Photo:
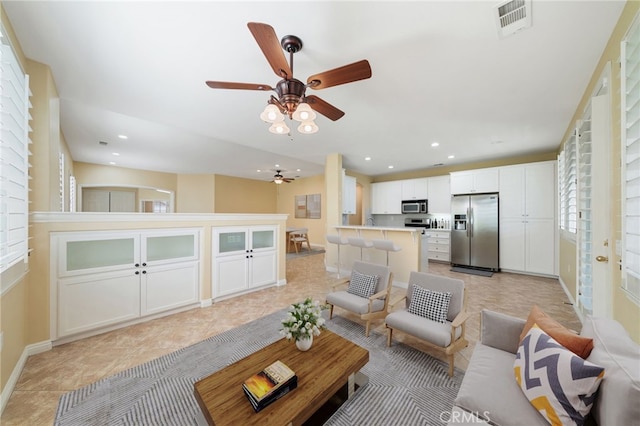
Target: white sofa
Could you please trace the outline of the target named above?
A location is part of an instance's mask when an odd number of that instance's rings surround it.
[[[533,407],[516,382],[513,368],[520,336],[526,321],[500,313],[484,310],[481,314],[481,335],[473,353],[449,420],[450,425],[492,424],[503,425],[544,426],[550,423]],[[617,321],[590,317],[585,320],[580,335],[593,338],[594,347],[587,360],[606,369],[588,421],[604,426],[615,425],[640,425],[640,345],[632,341],[625,329]]]

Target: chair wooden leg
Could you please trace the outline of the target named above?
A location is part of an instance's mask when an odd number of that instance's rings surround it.
[[[392,333],[393,329],[392,328],[388,328],[388,334],[387,343],[387,347],[390,347],[391,345],[392,337]]]
[[[329,305],[331,306],[330,309],[330,319],[332,319],[333,312],[334,306],[335,305]]]
[[[454,355],[456,354],[451,354],[448,356],[449,360],[449,369],[448,373],[449,377],[451,377],[453,376],[454,366]]]
[[[371,320],[367,320],[366,325],[365,333],[365,337],[369,337],[369,333]]]

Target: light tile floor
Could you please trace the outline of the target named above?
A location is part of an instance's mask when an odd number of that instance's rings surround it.
[[[322,301],[336,278],[324,270],[324,254],[287,260],[287,285],[267,289],[216,303],[210,307],[194,309],[55,347],[50,351],[30,357],[0,419],[1,425],[39,425],[52,424],[59,398],[62,394],[217,334],[281,309],[308,296]],[[571,329],[580,330],[581,324],[558,281],[554,279],[499,272],[491,278],[450,272],[447,264],[430,263],[430,272],[463,279],[467,286],[468,310],[473,314],[467,324],[468,347],[456,355],[455,366],[465,370],[479,334],[479,312],[485,308],[502,312],[525,319],[533,303],[538,304],[550,316]],[[393,339],[416,347],[442,359],[441,353],[428,348],[415,339],[397,332]],[[333,313],[359,322],[357,317],[337,307]],[[383,321],[379,320],[372,324],[372,332],[385,333]],[[393,288],[392,299],[404,295],[405,289]]]

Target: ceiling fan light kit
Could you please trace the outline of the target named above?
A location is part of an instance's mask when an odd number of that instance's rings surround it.
[[[213,89],[268,90],[274,90],[278,97],[271,95],[267,106],[259,116],[263,121],[271,124],[269,131],[276,134],[289,134],[289,129],[284,120],[285,116],[302,123],[298,127],[298,131],[304,134],[317,133],[318,127],[314,121],[317,112],[334,121],[342,117],[344,112],[316,96],[306,96],[306,88],[317,90],[370,78],[371,74],[371,69],[367,60],[363,60],[334,69],[310,76],[305,84],[300,80],[293,78],[293,55],[302,49],[303,44],[301,39],[293,35],[287,35],[279,42],[273,28],[269,24],[251,22],[247,25],[275,74],[282,79],[273,87],[263,84],[238,83],[217,81],[206,81],[207,86]],[[290,57],[288,63],[283,51],[288,52]]]

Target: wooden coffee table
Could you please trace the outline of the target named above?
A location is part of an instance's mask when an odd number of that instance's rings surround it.
[[[211,425],[240,425],[257,424],[261,426],[274,425],[301,425],[343,387],[347,385],[349,398],[355,391],[355,374],[369,361],[369,351],[327,330],[323,330],[320,336],[316,336],[310,350],[305,352],[299,351],[293,342],[282,339],[195,383],[194,393],[206,421]],[[253,409],[242,389],[242,384],[245,379],[277,360],[281,360],[293,370],[298,377],[298,387],[257,413]]]

